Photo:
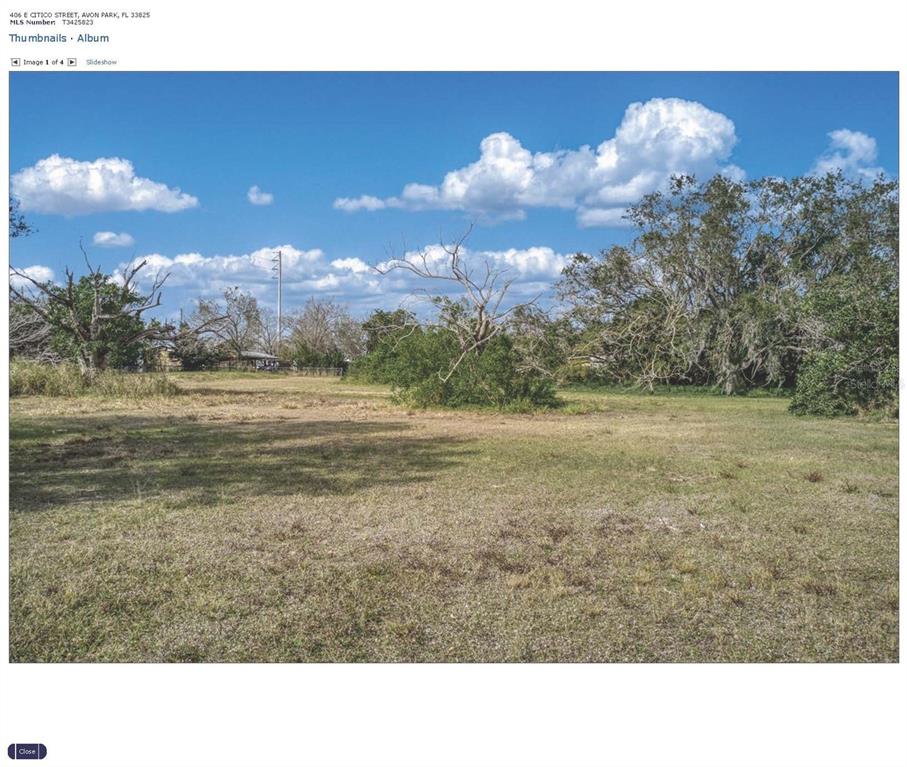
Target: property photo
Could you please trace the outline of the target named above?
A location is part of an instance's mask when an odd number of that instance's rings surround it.
[[[9,660],[14,663],[897,663],[899,654],[898,481],[898,74],[887,72],[79,72],[10,73],[9,334]]]

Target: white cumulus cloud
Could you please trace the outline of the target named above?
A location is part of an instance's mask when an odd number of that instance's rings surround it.
[[[440,184],[407,183],[399,195],[385,198],[368,195],[335,199],[334,207],[348,212],[392,208],[411,210],[460,210],[497,220],[524,218],[527,208],[544,207],[575,210],[580,226],[619,225],[625,208],[645,194],[663,187],[672,174],[687,173],[705,177],[720,173],[739,179],[744,175],[740,168],[726,163],[737,140],[734,124],[729,118],[696,102],[673,98],[658,98],[629,105],[614,135],[594,147],[587,145],[574,149],[532,152],[508,132],[493,133],[481,141],[479,159],[465,167],[447,172]]]
[[[360,314],[377,307],[393,308],[419,289],[456,290],[449,283],[428,284],[406,270],[396,270],[381,276],[363,259],[356,257],[329,259],[321,249],[300,249],[290,244],[260,248],[244,254],[212,255],[190,252],[169,256],[157,253],[143,255],[119,266],[113,276],[120,281],[128,266],[145,260],[147,264],[140,274],[139,287],[146,287],[155,275],[169,273],[164,292],[165,303],[178,303],[188,308],[199,298],[219,298],[227,288],[236,286],[250,292],[266,305],[276,305],[276,283],[273,278],[273,257],[279,251],[283,258],[284,309],[289,312],[313,296],[327,297],[348,304]],[[549,290],[568,258],[549,247],[538,246],[521,249],[491,250],[462,250],[464,261],[481,270],[486,259],[495,268],[505,270],[508,279],[512,279],[511,295],[516,299]],[[440,243],[423,249],[430,261],[440,266],[448,257]],[[405,259],[418,259],[420,251],[407,251]]]
[[[488,257],[498,268],[515,271],[519,275],[527,276],[557,278],[569,260],[564,255],[557,253],[550,247],[531,247],[526,249],[510,249],[502,251],[488,251],[478,254],[483,257]]]
[[[38,282],[48,282],[54,280],[54,273],[52,269],[46,266],[40,265],[34,265],[17,270]],[[31,286],[31,282],[18,274],[10,272],[10,284],[17,289],[27,288]]]
[[[334,201],[334,208],[349,212],[353,212],[359,210],[366,210],[371,211],[384,209],[389,206],[386,201],[374,196],[368,195],[364,195],[357,198],[339,198]]]
[[[283,260],[283,273],[285,287],[293,284],[294,280],[309,278],[322,275],[326,267],[324,253],[320,249],[302,250],[289,244],[272,247],[264,247],[246,254],[206,255],[196,252],[183,253],[172,257],[154,253],[138,256],[127,264],[122,264],[116,274],[121,274],[127,266],[144,261],[148,263],[141,274],[147,279],[159,272],[166,272],[170,274],[166,285],[176,288],[191,288],[201,296],[208,297],[222,293],[224,289],[234,286],[242,286],[255,292],[259,288],[272,284],[273,278],[274,257],[279,251]]]
[[[135,242],[133,237],[127,233],[118,233],[106,231],[96,232],[93,237],[93,244],[102,247],[127,247],[132,246]]]
[[[481,280],[487,265],[493,270],[500,271],[505,279],[511,282],[509,293],[511,301],[550,291],[569,258],[547,246],[537,246],[522,249],[512,248],[504,250],[474,250],[464,247],[460,248],[461,264]],[[455,296],[459,288],[443,281],[427,281],[414,275],[406,269],[393,269],[383,276],[385,289],[404,296],[427,289],[431,292],[437,291]],[[407,251],[401,258],[421,267],[426,264],[433,270],[443,273],[449,254],[441,244],[433,244],[419,250]],[[383,272],[392,264],[389,259],[378,264],[377,268]]]
[[[577,212],[577,221],[581,227],[586,228],[596,227],[621,226],[627,224],[625,217],[627,212],[625,208],[592,208],[580,207]]]
[[[875,165],[878,152],[876,139],[862,132],[845,129],[838,129],[828,133],[829,145],[825,152],[818,158],[812,172],[818,175],[841,170],[845,175],[858,178],[872,179],[884,172],[883,168]]]
[[[355,257],[351,258],[338,259],[331,261],[331,266],[336,269],[341,270],[347,270],[356,273],[361,273],[370,271],[371,267],[360,259]]]
[[[274,194],[262,191],[257,185],[253,185],[247,192],[247,197],[250,203],[254,205],[263,206],[271,205],[274,200]]]
[[[152,211],[175,212],[198,206],[197,198],[159,182],[137,176],[132,163],[124,158],[101,158],[91,161],[82,161],[54,154],[14,174],[11,179],[12,195],[20,200],[22,210],[69,216],[114,211]]]

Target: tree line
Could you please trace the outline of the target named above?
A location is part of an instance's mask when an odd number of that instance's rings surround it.
[[[273,314],[250,294],[231,288],[218,300],[200,300],[190,318],[177,326],[142,319],[145,312],[158,306],[165,275],[143,294],[134,286],[140,263],[117,282],[92,267],[77,281],[68,269],[63,286],[39,282],[19,271],[20,287],[11,287],[10,348],[13,355],[75,360],[88,372],[98,367],[135,365],[163,345],[188,369],[204,369],[245,350],[263,351],[301,365],[347,367],[362,379],[391,384],[401,399],[420,405],[485,405],[514,409],[555,405],[555,386],[576,381],[637,386],[651,391],[662,385],[699,385],[731,395],[758,389],[790,390],[792,412],[831,415],[877,410],[896,414],[898,377],[898,186],[885,177],[861,183],[835,173],[791,179],[765,178],[742,183],[718,176],[701,183],[691,176],[675,176],[667,190],[649,194],[627,210],[628,238],[595,254],[576,253],[556,284],[556,301],[542,308],[538,296],[515,300],[509,273],[489,259],[476,259],[463,246],[469,233],[437,250],[388,260],[379,270],[384,273],[401,270],[418,279],[430,311],[379,310],[358,321],[341,305],[313,298],[288,319],[279,335]],[[10,207],[10,237],[28,235],[29,225]]]
[[[880,178],[866,185],[835,174],[791,179],[766,178],[742,184],[718,176],[702,184],[689,177],[675,177],[668,192],[647,195],[627,212],[636,235],[628,245],[615,245],[596,256],[575,255],[557,287],[577,336],[574,352],[605,378],[650,388],[659,383],[703,384],[732,395],[752,388],[783,387],[794,389],[793,411],[831,414],[894,407],[897,401],[898,319],[898,183]]]
[[[289,364],[301,367],[322,367],[345,368],[364,353],[365,338],[361,322],[354,319],[346,308],[330,300],[311,298],[298,310],[281,319],[281,329],[278,333],[278,319],[273,311],[261,305],[253,295],[234,287],[226,290],[221,299],[201,299],[189,319],[181,325],[183,334],[172,346],[172,353],[185,370],[204,370],[215,366],[220,361],[239,358],[242,352],[255,351],[270,354]]]
[[[151,370],[159,366],[163,349],[186,370],[211,370],[224,361],[239,359],[244,352],[265,352],[294,365],[344,368],[363,353],[365,339],[362,325],[343,307],[331,301],[311,298],[303,307],[282,320],[284,339],[278,343],[277,320],[273,313],[248,292],[229,287],[220,299],[200,299],[195,311],[182,322],[172,323],[142,319],[145,311],[159,306],[165,276],[155,276],[150,292],[140,292],[134,281],[146,264],[136,263],[119,281],[91,266],[87,275],[77,279],[67,270],[63,285],[42,282],[20,272],[19,279],[30,287],[11,285],[9,338],[11,357],[51,363],[74,362],[87,378],[107,369]]]

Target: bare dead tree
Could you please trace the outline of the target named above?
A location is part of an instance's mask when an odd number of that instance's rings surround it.
[[[451,243],[446,243],[440,238],[441,258],[436,250],[423,249],[413,254],[404,253],[402,258],[393,257],[374,269],[383,276],[398,270],[411,273],[423,280],[441,285],[446,283],[461,295],[457,298],[450,298],[446,293],[437,293],[425,288],[416,293],[428,298],[438,311],[438,325],[452,331],[458,342],[460,353],[447,370],[437,373],[442,381],[447,381],[467,356],[473,353],[480,353],[491,340],[505,329],[509,318],[516,310],[534,305],[540,295],[527,302],[519,302],[507,306],[505,300],[515,279],[507,277],[508,269],[498,267],[489,257],[480,259],[470,258],[465,243],[475,227],[472,223],[461,236]]]
[[[289,329],[289,338],[282,341],[283,352],[292,354],[301,347],[322,355],[338,353],[345,359],[352,360],[365,353],[365,334],[361,323],[352,317],[346,308],[329,300],[310,298],[302,309],[284,318],[284,327]],[[261,350],[274,355],[279,355],[276,313],[265,307],[259,307],[260,323],[258,329],[257,344]]]
[[[24,271],[10,267],[10,272],[18,279],[10,282],[10,296],[47,325],[49,335],[59,334],[68,341],[82,372],[90,376],[107,367],[112,342],[124,349],[140,342],[156,342],[170,344],[183,335],[202,332],[206,323],[197,323],[195,327],[178,330],[170,323],[144,322],[143,314],[161,305],[161,291],[170,273],[159,273],[154,276],[146,294],[139,291],[137,281],[148,260],[130,264],[125,270],[120,280],[116,281],[91,264],[86,252],[80,244],[89,273],[78,280],[67,266],[63,285],[37,280]]]
[[[353,360],[366,352],[366,340],[363,325],[350,315],[346,307],[326,299],[310,298],[301,309],[293,314],[289,321],[290,333],[288,344],[295,354],[304,351],[318,355],[339,355],[346,360]]]
[[[335,319],[334,326],[334,341],[338,349],[343,355],[345,359],[353,360],[366,354],[366,338],[362,323],[350,316],[344,309]]]
[[[9,306],[9,348],[11,356],[45,362],[55,363],[59,361],[59,357],[51,348],[51,328],[45,319],[38,314],[27,304],[13,297]]]
[[[52,331],[60,331],[72,341],[80,368],[90,376],[106,367],[109,348],[102,342],[109,338],[109,330],[117,323],[123,324],[124,319],[136,320],[135,329],[118,337],[117,342],[125,347],[143,340],[160,339],[172,336],[173,328],[168,325],[146,325],[141,316],[149,310],[160,306],[162,288],[169,274],[156,274],[147,295],[140,294],[136,287],[137,276],[147,264],[146,260],[132,264],[126,269],[119,284],[90,263],[86,251],[82,248],[89,274],[77,281],[72,271],[66,267],[64,286],[38,281],[22,270],[10,267],[11,273],[32,289],[25,289],[11,282],[9,291],[18,300],[28,305],[32,311],[48,323]],[[90,306],[86,308],[83,303],[86,287],[90,298]]]
[[[266,307],[259,307],[259,320],[257,330],[257,337],[255,343],[259,350],[276,356],[280,356],[280,337],[278,333],[278,320],[276,312]]]
[[[294,314],[290,322],[290,342],[292,346],[302,345],[311,351],[320,354],[329,353],[335,349],[334,327],[337,316],[341,313],[341,308],[329,300],[322,300],[310,298],[306,303],[303,308]]]
[[[202,333],[214,337],[236,355],[254,348],[261,339],[263,327],[261,312],[255,297],[235,287],[224,291],[224,304],[211,300],[200,300],[197,309],[191,319],[197,333]]]

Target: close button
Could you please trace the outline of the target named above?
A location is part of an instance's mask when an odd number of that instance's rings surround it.
[[[8,748],[8,756],[12,759],[42,759],[46,757],[47,751],[46,747],[42,744],[30,744],[20,743],[18,744],[11,744]]]

